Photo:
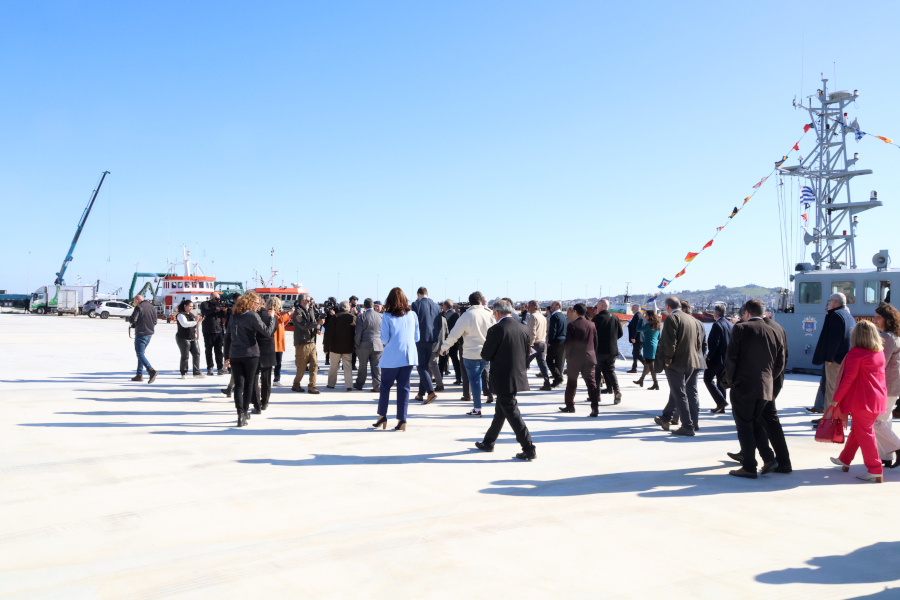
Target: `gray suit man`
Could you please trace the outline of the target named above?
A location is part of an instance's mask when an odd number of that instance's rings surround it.
[[[366,298],[363,303],[364,310],[358,315],[355,332],[355,346],[359,364],[358,374],[354,386],[358,390],[362,390],[367,378],[367,364],[371,364],[371,369],[373,384],[372,392],[378,392],[380,388],[381,378],[379,363],[384,348],[381,338],[382,313],[373,310],[373,302],[370,298]]]

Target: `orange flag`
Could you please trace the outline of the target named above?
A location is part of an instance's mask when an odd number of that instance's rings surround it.
[[[885,142],[886,143],[892,143],[893,141],[892,139],[881,136],[874,136],[877,138]]]
[[[686,269],[687,268],[683,269],[673,278],[677,278],[683,276],[685,273]]]
[[[689,252],[688,252],[685,258],[685,261],[688,262],[692,261],[699,253]]]
[[[713,240],[710,240],[707,244],[703,246],[702,250],[703,250],[707,249],[713,245]]]
[[[743,204],[745,204],[750,200],[752,196],[749,196],[744,199]]]

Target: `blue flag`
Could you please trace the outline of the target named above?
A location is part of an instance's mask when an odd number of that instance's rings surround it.
[[[658,285],[658,289],[662,289],[666,287],[670,282],[671,281],[664,278],[663,278],[661,283]]]

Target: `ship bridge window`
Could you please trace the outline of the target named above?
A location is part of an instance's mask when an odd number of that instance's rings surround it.
[[[855,304],[855,281],[833,281],[831,285],[831,293],[843,293],[846,297],[848,305]]]
[[[799,302],[803,304],[821,304],[822,300],[822,286],[820,282],[801,282],[799,288]]]
[[[865,302],[868,304],[879,304],[882,302],[890,302],[890,281],[883,280],[881,281],[865,281]]]

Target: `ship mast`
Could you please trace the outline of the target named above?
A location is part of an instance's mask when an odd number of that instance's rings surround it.
[[[800,177],[807,180],[815,195],[815,224],[811,233],[804,234],[805,245],[814,244],[814,250],[811,254],[813,265],[797,265],[796,271],[811,270],[853,268],[857,266],[855,244],[857,213],[883,205],[874,194],[870,200],[862,202],[852,202],[849,182],[855,176],[871,174],[872,170],[849,170],[858,161],[858,153],[848,159],[846,143],[848,133],[852,134],[845,111],[846,107],[858,98],[858,90],[852,93],[844,91],[828,92],[827,85],[828,79],[823,77],[821,89],[809,97],[809,107],[795,101],[793,106],[803,108],[808,111],[817,136],[817,144],[813,151],[797,165],[780,167],[779,171],[784,175]],[[819,108],[813,108],[813,98],[819,101]]]

